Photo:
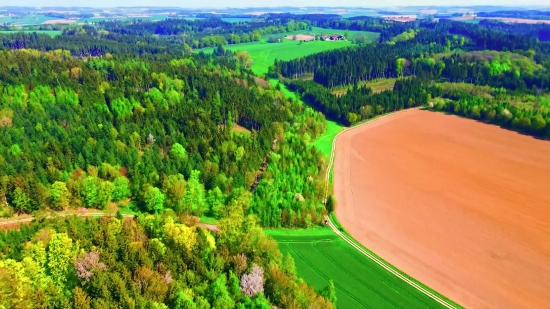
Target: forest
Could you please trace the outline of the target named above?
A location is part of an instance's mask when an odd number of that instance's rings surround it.
[[[334,286],[328,282],[324,290],[315,290],[297,277],[292,257],[281,255],[274,240],[263,234],[262,228],[309,228],[318,225],[334,205],[323,205],[327,160],[311,143],[326,131],[328,119],[347,126],[393,111],[420,106],[492,123],[528,134],[550,139],[550,26],[507,24],[491,20],[473,24],[441,19],[398,23],[370,17],[343,18],[337,15],[270,14],[253,22],[227,23],[220,19],[110,22],[62,26],[63,34],[54,38],[34,33],[0,34],[0,217],[34,214],[36,221],[0,233],[0,307],[5,308],[318,308],[335,308]],[[276,61],[266,76],[255,76],[250,69],[250,57],[245,51],[231,52],[222,45],[256,41],[267,35],[317,27],[380,32],[380,42],[320,53],[289,61]],[[104,218],[44,218],[47,214],[76,212],[84,209],[114,214]],[[286,98],[280,86],[273,87],[266,78],[277,78],[307,104]],[[368,82],[390,79],[395,82],[389,90],[373,91]],[[213,230],[196,223],[196,218],[205,216],[218,222]],[[194,48],[217,46],[212,55],[190,53]],[[123,210],[137,214],[133,219],[122,217]]]
[[[304,107],[291,103],[279,92],[247,72],[236,57],[225,56],[216,63],[210,57],[197,55],[189,58],[173,58],[165,56],[113,56],[82,61],[62,52],[41,52],[36,50],[1,51],[0,92],[0,131],[3,137],[0,143],[0,195],[5,215],[49,209],[59,210],[78,207],[104,209],[113,204],[126,203],[130,198],[132,207],[137,210],[156,212],[169,208],[180,214],[207,215],[219,218],[226,200],[234,193],[249,189],[264,158],[276,138],[280,139],[275,154],[292,148],[276,166],[280,170],[272,177],[296,177],[300,185],[287,187],[285,182],[277,183],[283,192],[292,189],[291,196],[283,196],[271,206],[278,209],[264,215],[266,205],[255,199],[250,210],[261,215],[263,225],[279,226],[283,224],[280,212],[285,209],[295,215],[294,224],[301,226],[317,222],[325,209],[319,207],[324,186],[318,154],[305,147],[309,140],[322,133],[319,123],[325,120],[314,113],[303,114]],[[307,197],[305,202],[293,201],[296,194]],[[234,126],[245,128],[250,134],[235,132]],[[296,127],[294,114],[304,115]],[[264,181],[270,181],[268,172]]]
[[[283,308],[334,308],[328,297],[334,294],[333,286],[329,285],[324,290],[316,291],[298,278],[292,257],[280,254],[275,241],[264,234],[254,216],[243,214],[250,200],[250,196],[246,193],[235,198],[228,206],[231,215],[219,222],[219,234],[201,227],[186,224],[178,217],[166,212],[161,215],[143,215],[136,219],[108,218],[82,220],[76,217],[32,223],[15,230],[0,231],[0,308],[116,308],[201,309],[216,308],[269,309],[274,305]]]
[[[380,43],[376,44],[324,52],[289,61],[278,61],[270,68],[269,75],[283,80],[290,89],[298,92],[306,103],[325,114],[330,119],[348,125],[385,113],[414,106],[429,105],[435,109],[493,123],[532,135],[550,138],[550,115],[547,108],[541,108],[539,102],[550,89],[550,62],[548,44],[549,25],[505,24],[501,22],[485,20],[478,25],[443,19],[438,22],[427,20],[404,23],[399,23],[383,28],[380,20],[364,17],[355,17],[342,24],[348,27],[381,27]],[[450,96],[446,88],[458,89],[454,85],[485,86],[507,95],[479,96],[468,92],[454,91]],[[397,79],[394,88],[375,93],[365,85],[371,81],[389,79]],[[333,89],[348,89],[343,93],[333,93]],[[323,23],[338,23],[338,19],[334,18]],[[529,104],[524,103],[526,96],[533,98]],[[442,89],[441,83],[448,85]]]
[[[53,38],[35,33],[0,35],[0,168],[0,217],[32,214],[37,220],[0,232],[0,308],[255,308],[334,308],[334,285],[328,282],[324,290],[316,290],[298,278],[291,255],[282,256],[275,241],[262,233],[265,227],[314,227],[327,212],[322,202],[324,193],[326,160],[310,143],[325,131],[327,121],[321,113],[285,97],[281,91],[250,72],[246,53],[226,51],[212,55],[186,53],[187,49],[171,35],[144,35],[110,32],[84,25],[80,30]],[[86,210],[114,214],[104,218],[43,219],[54,212],[69,213]],[[196,219],[205,216],[217,221],[212,230],[196,224]],[[123,210],[137,214],[134,219],[122,217]],[[260,169],[265,162],[270,163],[261,174]]]

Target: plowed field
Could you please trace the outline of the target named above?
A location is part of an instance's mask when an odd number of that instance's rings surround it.
[[[353,237],[382,258],[416,279],[467,308],[547,308],[550,301],[550,143],[472,120],[426,111],[412,110],[391,116],[345,132],[337,139],[334,178],[337,203],[336,213],[339,221]]]

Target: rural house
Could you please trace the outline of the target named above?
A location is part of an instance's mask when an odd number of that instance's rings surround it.
[[[332,41],[337,40],[345,40],[345,37],[343,35],[333,34],[334,35],[326,36],[327,35],[321,36],[322,41],[323,40],[328,40]]]

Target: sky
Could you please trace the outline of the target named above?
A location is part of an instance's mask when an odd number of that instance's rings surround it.
[[[0,0],[0,6],[37,6],[41,7],[52,6],[77,6],[100,7],[127,6],[166,6],[196,8],[220,8],[229,6],[234,8],[245,7],[255,7],[292,6],[296,7],[303,6],[355,6],[366,7],[422,5],[427,5],[448,6],[453,5],[468,6],[474,5],[525,6],[539,5],[549,6],[549,0],[463,0],[459,1],[453,0],[418,0],[414,2],[406,0],[386,0],[382,1],[354,0],[278,0],[274,1],[270,0],[233,0],[229,1],[225,0],[93,0],[89,1],[65,0]]]

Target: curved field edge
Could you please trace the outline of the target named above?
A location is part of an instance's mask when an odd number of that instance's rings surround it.
[[[318,289],[324,288],[329,280],[333,279],[337,292],[337,306],[343,308],[444,308],[440,304],[408,285],[362,254],[341,238],[329,227],[318,227],[310,229],[276,229],[266,230],[266,233],[276,239],[281,250],[285,254],[289,254],[294,258],[297,274]]]
[[[387,267],[388,271],[392,272],[418,290],[435,300],[439,300],[445,303],[447,308],[464,308],[450,299],[430,288],[419,281],[408,275],[383,259],[373,252],[364,246],[345,231],[345,229],[338,221],[336,215],[333,213],[326,217],[326,218],[336,234],[350,244],[354,244],[359,251],[364,250],[362,253],[370,259],[378,263]],[[421,107],[415,107],[417,108],[406,109],[382,115],[369,119],[346,128],[335,136],[332,142],[332,150],[330,159],[328,165],[326,177],[327,181],[327,187],[325,191],[325,197],[328,193],[328,186],[329,180],[332,184],[331,177],[332,171],[336,154],[336,142],[339,135],[349,130],[356,128],[392,115],[405,112],[414,109],[418,109]]]

